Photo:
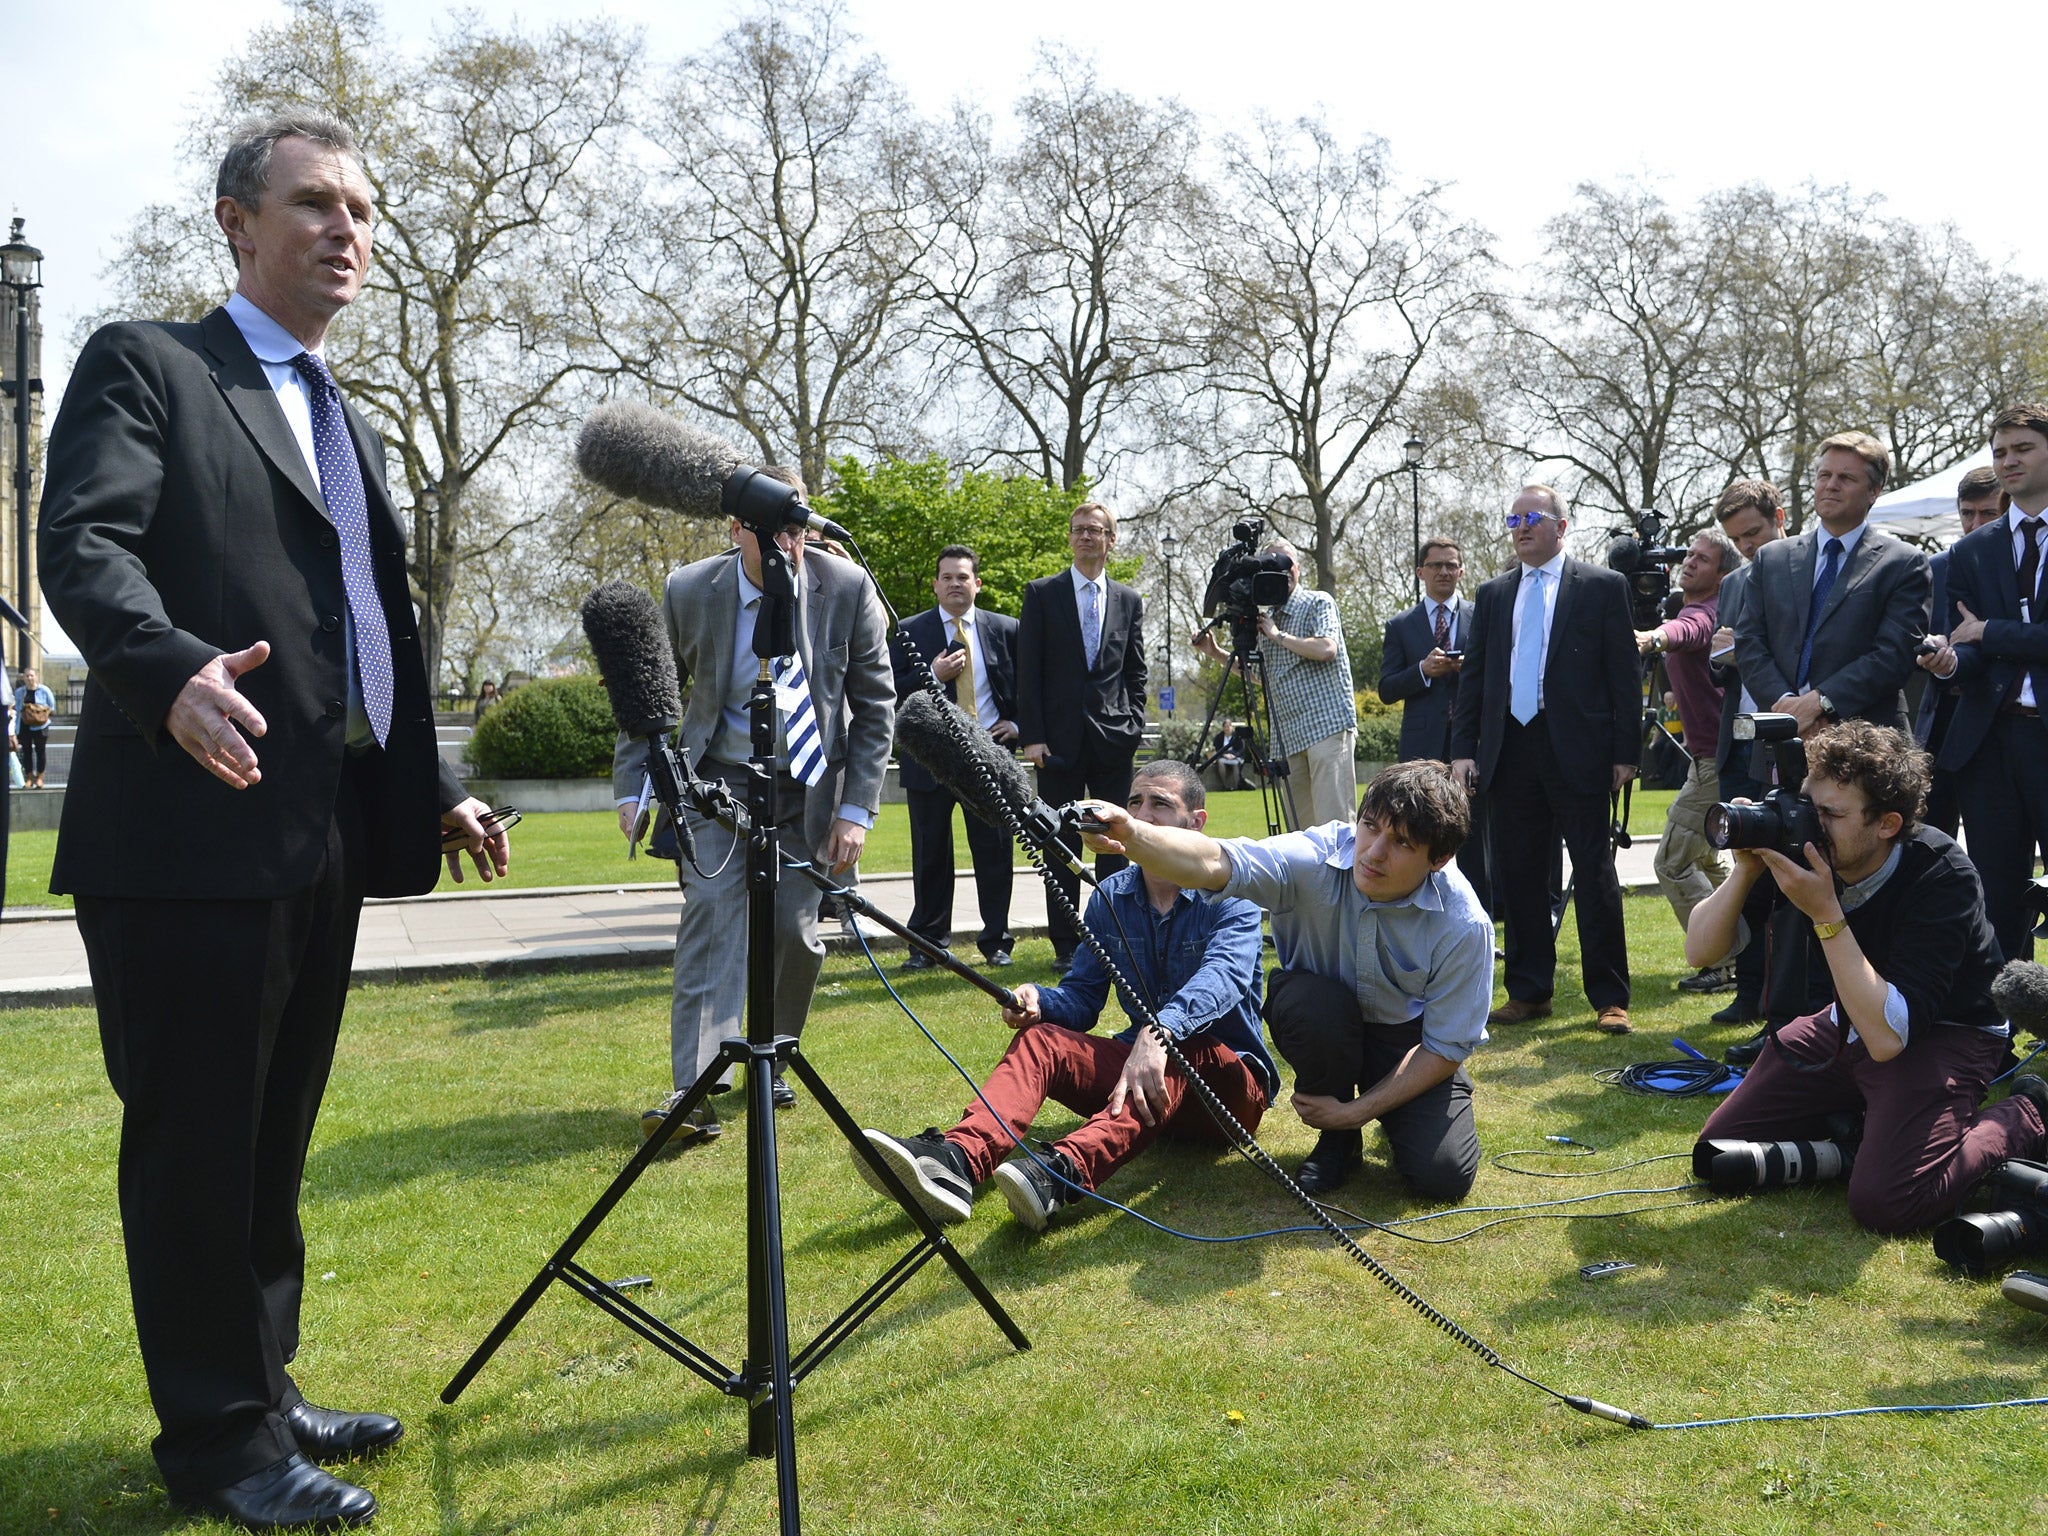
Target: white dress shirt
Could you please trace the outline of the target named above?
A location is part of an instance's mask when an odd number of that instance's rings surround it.
[[[1547,649],[1563,565],[1567,556],[1561,551],[1544,565],[1533,567],[1524,566],[1518,587],[1513,623],[1513,639],[1508,677],[1512,680],[1516,674],[1515,660],[1519,656],[1524,640],[1532,593],[1540,592],[1542,604],[1533,641],[1539,646],[1538,689],[1537,708],[1543,708],[1543,666],[1547,661]]]
[[[2007,519],[2016,574],[2024,555],[2027,541],[2022,525],[2029,517],[2016,505],[2009,509]],[[2021,593],[2021,622],[2036,622],[2039,616],[2037,612],[2040,570],[2037,565],[2037,588],[2035,593]],[[2017,701],[2022,707],[2037,708],[2030,669],[2022,668],[2021,685]],[[2048,531],[2040,535],[2040,558],[2043,564],[2048,564]]]

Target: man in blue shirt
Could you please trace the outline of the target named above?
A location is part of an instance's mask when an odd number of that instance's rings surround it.
[[[1291,1106],[1321,1136],[1295,1178],[1312,1195],[1335,1189],[1362,1161],[1362,1127],[1377,1119],[1391,1142],[1394,1168],[1419,1192],[1434,1199],[1461,1200],[1470,1189],[1480,1158],[1464,1061],[1483,1040],[1492,987],[1492,924],[1463,875],[1449,865],[1471,825],[1467,797],[1441,762],[1419,760],[1388,767],[1366,787],[1354,823],[1335,822],[1274,838],[1216,841],[1193,831],[1144,824],[1105,806],[1094,810],[1107,829],[1089,845],[1125,853],[1152,878],[1257,901],[1270,911],[1280,966],[1268,987],[1266,1013],[1276,1047],[1298,1074]]]
[[[1090,1034],[1110,993],[1111,980],[1092,950],[1083,945],[1061,985],[1042,990],[1027,983],[1016,988],[1018,1006],[1002,1015],[1019,1032],[961,1121],[949,1131],[902,1138],[868,1129],[867,1138],[939,1222],[966,1220],[978,1185],[993,1173],[1016,1219],[1040,1231],[1053,1213],[1090,1191],[1162,1133],[1220,1142],[1223,1134],[1125,998],[1131,1026],[1110,1040]],[[1251,901],[1206,896],[1130,866],[1104,878],[1085,912],[1088,927],[1143,996],[1196,1072],[1247,1130],[1254,1130],[1277,1089],[1279,1076],[1261,1038],[1256,1003],[1263,915]],[[1161,759],[1134,774],[1125,820],[1198,834],[1207,819],[1202,781],[1186,763]],[[1017,1150],[1047,1098],[1089,1118],[1036,1161]],[[856,1158],[862,1176],[880,1188],[871,1168]]]

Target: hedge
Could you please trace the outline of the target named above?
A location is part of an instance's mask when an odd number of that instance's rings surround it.
[[[611,770],[616,733],[606,693],[595,676],[579,675],[531,682],[512,691],[477,723],[469,745],[468,759],[479,777],[494,779],[576,779],[606,776]]]

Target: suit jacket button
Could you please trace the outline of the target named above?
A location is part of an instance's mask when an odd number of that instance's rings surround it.
[[[319,538],[319,544],[321,548],[334,548],[337,542],[337,535],[331,530],[323,530]]]
[[[330,700],[325,704],[324,711],[327,718],[334,720],[342,719],[346,712],[346,707],[343,701],[337,700]]]
[[[327,615],[321,621],[321,626],[324,631],[331,633],[337,630],[340,626],[339,616]]]

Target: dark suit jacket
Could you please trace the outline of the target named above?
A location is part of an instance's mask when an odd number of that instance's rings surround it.
[[[342,770],[348,683],[342,626],[346,603],[337,533],[265,374],[226,311],[215,310],[197,324],[118,324],[97,332],[80,355],[51,436],[37,550],[45,598],[89,665],[51,887],[80,895],[270,900],[310,886],[323,858]],[[364,759],[369,895],[415,894],[438,879],[438,815],[464,795],[440,756],[404,568],[404,532],[384,483],[383,444],[353,410],[347,411],[366,490],[374,570],[391,640],[396,692],[390,742]],[[263,778],[239,791],[212,777],[163,730],[169,707],[187,680],[212,657],[268,640],[270,659],[241,678],[240,691],[266,719],[267,733],[254,742]]]
[[[1926,632],[1929,579],[1927,557],[1886,533],[1867,526],[1831,590],[1816,631],[1808,682],[1845,718],[1862,718],[1902,730],[1910,729],[1903,691],[1913,669],[1915,648]],[[1760,709],[1769,710],[1777,699],[1793,692],[1813,593],[1821,529],[1762,545],[1752,563],[1751,590],[1735,627],[1736,660],[1743,680]]]
[[[1612,765],[1639,763],[1642,746],[1642,684],[1626,579],[1617,573],[1567,556],[1559,580],[1543,674],[1544,713],[1557,763],[1564,776],[1587,792],[1611,785]],[[1475,759],[1481,792],[1490,790],[1508,715],[1515,602],[1524,571],[1517,568],[1482,585],[1477,593],[1452,728],[1452,759]]]
[[[1946,712],[1952,716],[1957,690],[1930,675],[1925,682],[1913,727],[1915,739],[1931,752],[1938,752],[1945,738],[1945,731],[1936,728]],[[1947,578],[1950,551],[1944,550],[1928,557],[1931,586],[1928,615],[1929,633],[1947,634],[1954,628],[1948,603]]]
[[[1017,721],[1015,646],[1019,625],[1016,619],[976,607],[974,627],[998,719]],[[903,620],[891,637],[891,653],[898,702],[921,687],[906,650],[906,641],[915,647],[927,666],[949,646],[949,622],[942,610],[934,607]],[[938,789],[938,781],[920,764],[906,754],[899,757],[899,777],[904,790],[928,791]],[[948,698],[972,712],[971,703],[959,700],[957,680],[943,685]]]
[[[2031,674],[2037,705],[2048,704],[2048,624],[2020,622],[2016,571],[2009,522],[2003,518],[1982,527],[1951,547],[1947,575],[1949,606],[1953,613],[1965,605],[1986,624],[1981,640],[1957,647],[1958,666],[1953,680],[1960,686],[1960,696],[1940,750],[1938,766],[1952,770],[1964,767],[1982,744],[2011,685],[2024,669]]]
[[[1045,743],[1054,769],[1078,770],[1086,762],[1133,755],[1142,735],[1148,678],[1142,630],[1142,600],[1132,588],[1113,580],[1106,583],[1108,594],[1100,646],[1094,668],[1087,666],[1070,569],[1030,583],[1025,590],[1017,635],[1016,687],[1020,746]]]
[[[1401,760],[1448,759],[1451,723],[1460,680],[1457,671],[1431,682],[1420,671],[1421,662],[1436,646],[1427,602],[1420,602],[1390,619],[1385,630],[1382,667],[1377,689],[1385,702],[1405,701],[1398,747]],[[1464,646],[1469,635],[1473,605],[1455,594],[1450,605],[1453,613],[1453,649]]]

